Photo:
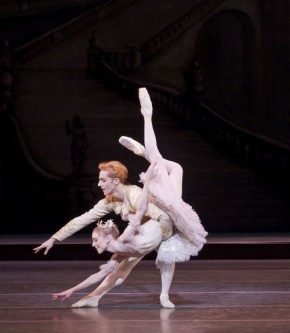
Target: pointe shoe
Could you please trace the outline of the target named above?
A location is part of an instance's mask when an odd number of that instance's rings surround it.
[[[98,303],[100,298],[100,296],[94,296],[83,299],[82,299],[75,303],[70,306],[73,308],[80,308],[87,307],[94,308],[98,307]]]
[[[152,116],[153,109],[151,100],[148,92],[146,88],[140,88],[139,91],[139,98],[141,106],[141,112],[143,115],[144,116]]]
[[[119,139],[119,143],[128,149],[134,152],[136,155],[145,157],[146,159],[145,147],[138,142],[133,139],[129,137],[123,136],[122,135]]]
[[[169,296],[167,295],[161,295],[160,298],[160,303],[163,308],[170,309],[174,309],[175,307],[175,305],[169,300]]]

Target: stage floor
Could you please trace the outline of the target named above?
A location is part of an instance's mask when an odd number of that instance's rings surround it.
[[[142,261],[123,284],[115,288],[100,301],[98,309],[73,309],[69,306],[83,296],[87,291],[80,292],[63,302],[51,300],[51,293],[59,292],[72,286],[96,271],[103,261],[43,261],[0,261],[0,333],[81,333],[129,333],[176,333],[227,333],[237,332],[290,333],[290,260],[192,260],[186,263],[177,264],[176,271],[171,291],[171,299],[177,305],[174,310],[161,309],[159,304],[160,277],[153,260]]]

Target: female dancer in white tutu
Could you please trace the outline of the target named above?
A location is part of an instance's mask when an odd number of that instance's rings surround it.
[[[112,230],[116,227],[100,226],[93,231],[93,245],[99,253],[105,250],[119,253],[116,258],[127,257],[142,257],[159,246],[156,262],[169,264],[168,276],[169,286],[173,275],[175,262],[181,262],[189,260],[191,256],[196,256],[206,242],[207,233],[201,224],[198,216],[194,210],[181,199],[182,191],[182,180],[183,172],[181,166],[174,162],[163,159],[157,147],[156,139],[152,124],[152,105],[146,88],[140,88],[139,95],[144,121],[145,147],[131,138],[121,137],[119,141],[122,145],[148,160],[151,164],[144,178],[144,187],[136,215],[133,218],[121,237],[117,238],[116,233]],[[140,227],[140,222],[146,210],[148,191],[149,191],[150,200],[166,212],[173,220],[177,230],[168,240],[162,241],[160,226],[154,221],[146,223]],[[114,262],[114,256],[101,272],[95,274],[76,286],[62,293],[54,294],[54,298],[70,296],[72,292],[81,289],[98,282],[110,273],[114,275],[115,268],[121,272],[122,263]],[[104,288],[101,284],[97,289],[73,305],[73,307],[97,306],[98,302],[104,293]],[[169,300],[167,295],[163,301],[161,294],[161,305],[170,308],[175,306]],[[118,279],[114,277],[115,284],[123,282],[128,274],[124,274]]]
[[[108,263],[100,266],[100,271],[92,275],[77,285],[60,293],[53,294],[53,299],[61,298],[65,299],[71,296],[76,291],[86,288],[99,282],[106,278],[106,280],[92,293],[84,297],[71,307],[97,307],[100,299],[108,290],[124,281],[130,272],[128,269],[128,259],[134,266],[137,259],[141,259],[147,254],[157,249],[162,241],[164,231],[159,221],[151,219],[141,225],[141,222],[147,209],[148,201],[148,184],[154,175],[154,163],[148,169],[144,178],[144,186],[140,198],[137,210],[135,214],[131,214],[129,218],[130,221],[125,231],[120,238],[118,227],[111,219],[106,222],[99,221],[92,234],[92,245],[97,251],[101,255],[105,250],[114,254]],[[174,306],[170,301],[168,295],[160,295],[161,306],[168,308],[173,308]],[[171,282],[171,276],[170,276],[167,284],[169,289]]]
[[[148,189],[151,201],[169,215],[172,219],[175,226],[178,230],[174,235],[167,240],[161,243],[158,251],[157,262],[177,262],[189,260],[190,256],[196,256],[206,242],[207,233],[204,229],[196,212],[186,203],[182,199],[182,184],[183,172],[182,168],[178,163],[164,159],[159,152],[152,123],[152,104],[148,92],[144,87],[139,90],[139,97],[141,105],[141,112],[144,118],[144,137],[145,147],[131,138],[126,137],[122,137],[118,140],[122,145],[131,150],[136,154],[144,157],[151,163],[155,162],[154,171],[154,176],[148,183]]]

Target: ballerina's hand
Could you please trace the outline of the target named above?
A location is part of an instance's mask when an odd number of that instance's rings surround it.
[[[68,290],[60,293],[52,294],[52,300],[55,300],[59,298],[62,298],[62,301],[71,296],[73,292],[72,290]]]
[[[144,184],[145,183],[146,175],[144,172],[141,172],[139,175],[139,182]]]

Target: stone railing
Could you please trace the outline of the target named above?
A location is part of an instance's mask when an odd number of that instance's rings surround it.
[[[14,88],[14,75],[15,67],[24,62],[30,57],[50,46],[85,26],[93,24],[99,19],[104,17],[119,8],[121,2],[114,0],[108,0],[103,4],[84,14],[16,49],[12,50],[9,46],[9,42],[1,37],[0,44],[0,132],[1,145],[0,146],[0,154],[7,166],[5,175],[0,174],[0,182],[3,177],[14,178],[15,168],[15,160],[17,160],[18,174],[21,169],[22,171],[19,175],[20,181],[26,183],[18,185],[25,187],[28,201],[40,198],[44,199],[47,205],[51,204],[51,211],[56,211],[62,215],[69,215],[70,210],[83,208],[88,203],[92,204],[90,186],[88,186],[92,181],[86,177],[78,177],[71,176],[65,177],[57,175],[43,167],[31,153],[18,121],[14,113],[14,97],[17,92]],[[71,198],[75,196],[76,189],[77,187],[78,197],[81,202],[70,203]],[[137,0],[124,0],[121,4],[130,3]],[[0,171],[4,170],[0,164]]]
[[[233,159],[239,163],[258,170],[263,173],[284,179],[290,180],[290,146],[274,140],[262,135],[243,129],[219,115],[213,110],[205,104],[200,96],[197,97],[190,94],[182,95],[177,91],[171,90],[165,87],[130,80],[110,68],[104,61],[101,60],[93,65],[97,68],[98,74],[115,87],[127,93],[136,95],[137,88],[147,85],[153,104],[177,116],[188,126],[197,130],[210,139],[215,143]],[[94,71],[90,73],[94,75]]]
[[[44,49],[48,48],[66,38],[76,32],[88,26],[94,26],[97,20],[104,19],[106,16],[115,11],[118,10],[121,5],[129,4],[137,0],[124,0],[120,3],[119,1],[115,0],[107,0],[93,8],[75,18],[60,26],[36,38],[21,46],[14,50],[14,57],[16,65],[25,62],[29,58],[40,52]]]
[[[275,175],[279,177],[290,179],[290,146],[262,135],[241,128],[216,113],[206,105],[202,103],[194,105],[192,123],[193,121],[195,127],[208,137],[212,139],[216,144],[236,161],[243,164],[257,169],[261,172]]]
[[[8,42],[3,36],[0,40],[0,153],[1,157],[0,180],[4,179],[13,179],[13,182],[17,177],[17,189],[22,187],[26,189],[27,198],[20,198],[24,202],[29,198],[36,201],[40,198],[45,201],[50,202],[52,206],[56,205],[60,202],[64,203],[65,183],[63,178],[48,171],[39,164],[33,157],[30,152],[14,113],[15,92],[14,89],[14,74],[12,57],[12,52]],[[6,189],[3,184],[0,189],[0,193],[1,199],[10,195],[10,188]]]
[[[16,64],[19,64],[24,62],[28,59],[44,49],[48,48],[57,43],[58,43],[65,38],[81,28],[90,24],[94,24],[96,18],[99,14],[100,8],[94,9],[81,15],[58,27],[36,38],[21,46],[14,50],[14,56]]]
[[[198,22],[205,17],[212,11],[218,7],[224,0],[201,0],[195,2],[194,6],[179,18],[157,33],[151,39],[147,41],[141,46],[143,58],[143,61],[147,61],[150,57],[164,47],[164,46],[189,29]]]
[[[112,49],[108,50],[102,49],[96,47],[90,48],[87,53],[87,65],[90,71],[96,70],[97,65],[101,60],[106,62],[110,67],[115,68],[121,70],[130,71],[139,67],[141,63],[141,50],[135,46],[131,46],[126,48],[120,49]]]
[[[50,0],[5,0],[0,5],[0,17],[9,17],[35,14],[38,13],[66,8],[82,6],[92,5],[97,5],[105,2],[110,0]]]
[[[165,45],[172,41],[190,28],[216,8],[226,0],[200,0],[194,2],[194,6],[183,15],[157,33],[147,41],[140,45],[132,45],[125,47],[122,49],[102,49],[102,47],[98,45],[95,47],[99,50],[97,54],[102,56],[111,67],[120,70],[134,71],[153,56],[157,52],[161,50]],[[98,44],[97,40],[95,44]]]

